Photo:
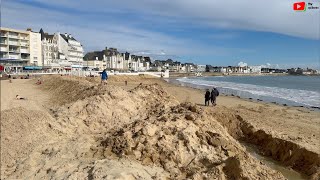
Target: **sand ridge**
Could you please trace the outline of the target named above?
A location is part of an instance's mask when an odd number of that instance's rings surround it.
[[[27,109],[17,110],[8,114],[5,123],[1,122],[1,128],[9,131],[3,136],[9,139],[1,145],[14,146],[0,153],[18,152],[20,146],[12,143],[21,137],[14,136],[10,139],[11,127],[15,120],[10,118],[14,113],[18,115],[20,110],[23,114],[30,114],[34,123],[40,125],[23,128],[19,127],[22,131],[34,130],[34,133],[30,133],[33,148],[22,152],[24,153],[20,158],[17,154],[12,154],[12,159],[17,159],[16,163],[2,164],[2,179],[14,179],[18,178],[39,179],[47,178],[62,179],[181,179],[189,178],[194,179],[285,179],[280,173],[270,169],[249,155],[236,139],[243,136],[243,131],[235,131],[229,134],[228,129],[219,121],[204,107],[191,103],[181,103],[167,92],[161,83],[155,84],[153,80],[146,77],[142,78],[143,84],[137,84],[131,88],[122,87],[118,84],[124,84],[125,77],[114,77],[115,81],[110,80],[108,86],[101,86],[98,79],[82,79],[70,77],[51,76],[43,78],[44,84],[36,88],[39,94],[46,93],[51,96],[50,101],[45,106],[46,110],[31,112]],[[33,139],[35,136],[44,138],[39,143]],[[234,127],[239,128],[241,123],[235,121]],[[17,119],[25,117],[20,114]],[[25,141],[19,142],[25,146]],[[132,81],[137,81],[133,77]]]

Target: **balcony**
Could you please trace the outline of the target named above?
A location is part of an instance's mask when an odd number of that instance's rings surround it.
[[[29,61],[30,60],[29,57],[22,57],[21,60],[24,61]]]
[[[19,36],[17,35],[9,34],[8,37],[10,38],[19,39]]]
[[[27,49],[20,49],[20,52],[23,53],[29,53],[29,50]]]
[[[1,33],[0,36],[3,37],[8,37],[8,34],[6,33]]]
[[[20,56],[18,55],[9,55],[8,58],[11,59],[20,59]]]
[[[9,49],[9,52],[12,53],[19,53],[21,52],[17,49]]]
[[[20,36],[20,39],[23,40],[29,40],[29,37],[27,36]]]
[[[8,48],[6,47],[0,47],[0,51],[3,52],[7,52],[8,50]]]
[[[0,44],[5,44],[6,46],[8,42],[6,41],[0,41]]]
[[[7,55],[3,55],[5,56],[0,56],[1,59],[8,59],[10,57]]]
[[[13,45],[18,46],[19,45],[18,41],[9,41],[9,45]]]
[[[28,47],[30,45],[27,43],[21,43],[20,41],[20,46]]]

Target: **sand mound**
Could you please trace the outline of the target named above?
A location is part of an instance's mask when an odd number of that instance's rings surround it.
[[[147,75],[142,75],[138,76],[134,75],[113,75],[108,77],[108,83],[124,83],[125,81],[130,82],[139,82],[143,81],[144,82],[148,82],[149,84],[155,79],[160,79],[158,78],[153,76]],[[85,77],[87,78],[82,78],[89,82],[97,84],[100,84],[101,82],[101,78],[99,77]]]
[[[26,153],[22,161],[16,163],[12,171],[8,171],[4,178],[13,179],[21,178],[34,179],[158,179],[164,178],[179,179],[284,179],[281,174],[270,169],[248,155],[243,147],[231,136],[227,132],[222,125],[210,116],[201,108],[193,104],[186,103],[180,104],[157,84],[149,85],[140,85],[129,92],[114,86],[99,86],[91,82],[68,77],[52,77],[44,78],[43,88],[52,93],[52,97],[59,106],[53,106],[50,110],[52,118],[45,120],[46,116],[30,114],[30,116],[36,118],[35,123],[45,122],[43,126],[32,127],[32,122],[29,127],[36,134],[30,133],[30,139],[39,138],[42,144],[34,144],[34,148]],[[17,119],[28,117],[31,112],[22,112]],[[8,119],[12,117],[12,113],[6,116]],[[7,123],[4,127],[10,127]],[[19,114],[17,109],[15,113]]]
[[[264,179],[281,179],[283,178],[279,173],[272,171],[261,165],[256,161],[245,153],[244,149],[230,136],[226,132],[220,124],[212,119],[206,119],[206,115],[197,106],[190,104],[182,104],[164,109],[154,109],[154,114],[160,114],[160,116],[151,116],[144,120],[139,120],[125,126],[111,130],[101,142],[100,147],[105,147],[99,150],[101,151],[95,155],[100,156],[107,157],[113,154],[119,157],[128,157],[132,159],[140,161],[143,165],[156,165],[161,167],[165,170],[170,173],[170,177],[174,179],[184,179],[188,178],[195,179],[247,179],[258,179],[263,175]]]
[[[86,80],[80,80],[74,77],[64,76],[45,76],[43,79],[44,83],[41,86],[42,89],[49,91],[52,95],[53,96],[51,99],[52,104],[55,104],[62,105],[84,99],[89,97],[96,96],[100,95],[105,93],[106,86],[97,86],[96,84]]]
[[[113,82],[119,82],[130,81],[134,81],[139,80],[139,81],[143,80],[147,81],[149,79],[155,79],[156,77],[148,75],[132,76],[134,75],[113,75],[115,76],[110,76],[110,79],[109,77],[108,81]]]
[[[96,89],[98,95],[93,96],[83,99],[79,96],[80,100],[55,109],[51,109],[53,116],[60,122],[62,126],[70,128],[72,127],[77,131],[85,131],[88,133],[99,133],[104,132],[108,129],[120,126],[124,124],[132,122],[139,119],[143,119],[147,118],[153,108],[162,108],[173,105],[178,104],[178,103],[174,98],[169,96],[158,84],[151,85],[140,85],[128,92],[120,88],[112,86],[100,88],[94,88],[85,89],[91,93],[92,89]],[[79,95],[80,92],[74,92]],[[55,96],[59,95],[61,93],[57,93]],[[82,92],[84,94],[89,94],[85,92]],[[81,91],[82,88],[77,88]],[[67,82],[62,84],[68,84]]]

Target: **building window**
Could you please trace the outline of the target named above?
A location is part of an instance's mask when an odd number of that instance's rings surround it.
[[[37,60],[39,58],[35,57],[34,56],[34,60]]]

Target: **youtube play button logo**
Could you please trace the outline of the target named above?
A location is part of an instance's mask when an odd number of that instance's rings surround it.
[[[306,9],[306,3],[304,2],[296,2],[298,3],[294,3],[293,6],[293,10],[298,11],[305,11]]]

